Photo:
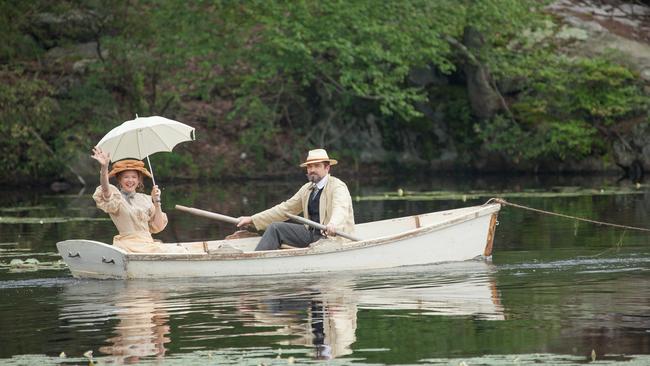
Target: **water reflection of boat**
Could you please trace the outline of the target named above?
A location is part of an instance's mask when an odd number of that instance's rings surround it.
[[[496,287],[493,281],[485,282],[481,280],[478,282],[474,281],[453,283],[448,283],[441,286],[428,287],[406,286],[397,288],[393,287],[385,287],[361,291],[359,297],[359,307],[366,309],[389,309],[393,310],[400,309],[417,310],[419,314],[446,315],[475,315],[478,319],[491,320],[503,320],[504,316]]]
[[[482,262],[466,262],[466,263],[442,265],[441,271],[431,271],[421,267],[413,267],[406,271],[375,274],[369,277],[360,277],[349,275],[337,275],[306,284],[309,296],[302,295],[298,299],[269,295],[260,297],[258,293],[253,297],[245,296],[239,299],[241,305],[236,308],[248,319],[248,327],[276,328],[260,333],[265,336],[278,335],[292,337],[278,342],[282,345],[299,345],[314,348],[314,358],[323,359],[341,357],[352,353],[352,345],[356,342],[357,314],[360,309],[371,311],[400,311],[403,316],[410,314],[414,316],[468,316],[478,320],[505,320],[504,311],[494,281],[489,274],[489,265]]]
[[[190,250],[190,254],[140,254],[128,253],[117,247],[90,240],[69,240],[57,243],[58,250],[75,277],[102,278],[145,278],[260,275],[388,268],[403,266],[468,260],[477,257],[491,255],[497,215],[500,208],[500,204],[481,205],[355,225],[355,234],[363,240],[343,244],[330,240],[323,240],[306,248],[266,251],[253,251],[260,238],[248,238],[173,244],[183,246]]]
[[[184,279],[157,281],[81,281],[65,288],[62,294],[64,298],[60,319],[74,327],[97,329],[112,323],[110,334],[105,337],[107,345],[98,350],[119,362],[129,363],[143,357],[164,357],[171,338],[182,345],[173,348],[198,349],[236,344],[260,347],[305,347],[316,359],[330,359],[353,354],[360,328],[370,323],[359,323],[360,309],[366,314],[387,314],[403,317],[440,316],[470,317],[479,320],[500,320],[506,318],[493,280],[491,266],[480,260],[429,266],[418,266],[371,272],[337,273],[326,276],[305,275],[276,277],[250,277],[232,278],[227,281],[191,281]]]

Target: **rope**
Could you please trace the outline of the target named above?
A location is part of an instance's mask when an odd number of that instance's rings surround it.
[[[490,198],[484,205],[492,203],[497,203],[535,212],[549,215],[572,219],[579,221],[587,222],[595,224],[620,228],[648,232],[650,232],[650,229],[610,223],[583,218],[569,215],[552,212],[521,205],[512,203],[500,198]]]

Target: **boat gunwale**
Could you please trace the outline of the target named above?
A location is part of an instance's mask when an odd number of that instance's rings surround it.
[[[461,216],[395,234],[353,242],[336,243],[319,245],[302,248],[234,253],[127,253],[123,254],[125,263],[135,261],[158,261],[162,260],[173,261],[215,261],[282,258],[325,254],[363,249],[376,246],[391,244],[398,241],[420,236],[481,217],[500,211],[501,204],[495,203],[486,205],[474,206],[475,210]],[[415,217],[427,214],[406,216],[401,218]],[[463,207],[457,209],[466,209],[470,207]]]

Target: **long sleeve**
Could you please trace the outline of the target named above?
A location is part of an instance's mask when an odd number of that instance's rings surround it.
[[[159,214],[162,215],[162,224],[161,226],[157,226],[154,219],[154,215],[152,214],[148,224],[149,228],[149,231],[154,234],[158,233],[164,230],[168,223],[168,218],[166,213],[162,212]],[[153,212],[156,209],[152,209]]]
[[[347,224],[350,219],[350,212],[352,212],[352,203],[350,194],[345,184],[335,186],[332,196],[332,210],[329,222],[329,224],[333,224],[337,230],[345,230]]]
[[[115,214],[119,209],[123,199],[117,187],[113,185],[109,185],[109,190],[110,194],[109,198],[105,198],[102,191],[102,187],[98,186],[93,194],[93,198],[96,203],[97,207],[103,211],[110,214]]]
[[[347,186],[344,182],[337,178],[330,176],[329,181],[323,193],[325,202],[321,196],[321,220],[324,225],[332,224],[335,228],[338,231],[353,235],[354,233],[354,214],[352,200]],[[340,236],[336,236],[332,238],[338,240],[347,240]]]

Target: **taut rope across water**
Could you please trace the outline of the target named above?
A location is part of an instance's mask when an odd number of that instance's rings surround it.
[[[485,204],[493,203],[497,203],[522,209],[544,214],[572,219],[579,221],[587,222],[599,225],[609,226],[614,227],[639,231],[650,232],[650,229],[625,225],[616,224],[583,218],[580,217],[563,214],[553,212],[534,208],[509,202],[504,199],[500,198],[490,198]]]

